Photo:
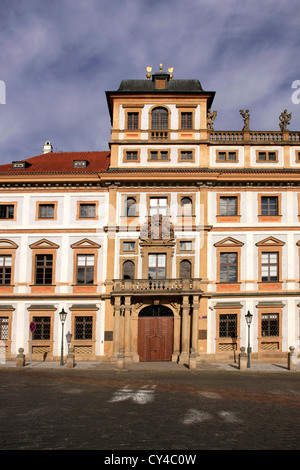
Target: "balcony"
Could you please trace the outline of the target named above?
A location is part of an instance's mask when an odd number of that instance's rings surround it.
[[[201,278],[192,278],[190,279],[121,279],[113,281],[113,295],[122,295],[126,294],[143,295],[190,295],[202,292],[201,287]]]

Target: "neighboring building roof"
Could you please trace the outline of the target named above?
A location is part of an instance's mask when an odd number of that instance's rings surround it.
[[[28,175],[43,174],[89,174],[107,171],[110,163],[110,151],[89,151],[85,152],[50,152],[30,158],[21,161],[26,163],[24,168],[14,167],[12,163],[0,165],[0,176]],[[74,161],[85,161],[87,162],[86,166],[74,168]]]

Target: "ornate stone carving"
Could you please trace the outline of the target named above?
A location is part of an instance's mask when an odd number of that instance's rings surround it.
[[[279,126],[281,131],[283,132],[287,127],[290,123],[292,115],[292,113],[289,113],[288,115],[286,108],[283,113],[279,116]]]
[[[207,129],[212,130],[214,130],[213,123],[217,115],[217,111],[210,112],[212,111],[209,108],[207,115]]]
[[[248,109],[244,110],[245,109],[242,109],[239,111],[244,121],[244,125],[242,130],[244,131],[248,131],[251,129],[249,128],[250,122],[250,114]]]

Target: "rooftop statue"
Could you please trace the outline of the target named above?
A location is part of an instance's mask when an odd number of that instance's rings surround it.
[[[279,116],[279,126],[281,131],[283,132],[287,127],[290,123],[292,115],[292,113],[288,114],[286,108],[283,113]]]
[[[212,111],[209,108],[207,115],[207,129],[214,130],[213,126],[213,122],[215,119],[217,115],[217,111],[210,112]]]
[[[242,108],[240,111],[241,116],[242,116],[244,121],[244,125],[242,130],[244,131],[248,130],[249,131],[250,116],[249,111],[247,108],[245,112]]]

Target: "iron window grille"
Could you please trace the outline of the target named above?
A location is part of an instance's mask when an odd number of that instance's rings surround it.
[[[91,340],[93,337],[93,317],[91,316],[76,316],[75,319],[75,329],[74,333],[75,340]]]
[[[33,321],[35,322],[36,326],[36,328],[33,334],[33,340],[49,340],[50,338],[51,324],[51,318],[48,316],[36,316],[38,317],[33,317]]]
[[[220,314],[219,321],[219,337],[226,338],[236,338],[237,336],[237,315],[235,314]]]
[[[261,328],[262,336],[264,337],[275,336],[279,336],[279,316],[278,314],[271,313],[269,314],[262,314],[261,324]]]
[[[9,325],[9,321],[8,317],[0,317],[0,340],[6,340],[10,339],[8,337]]]

